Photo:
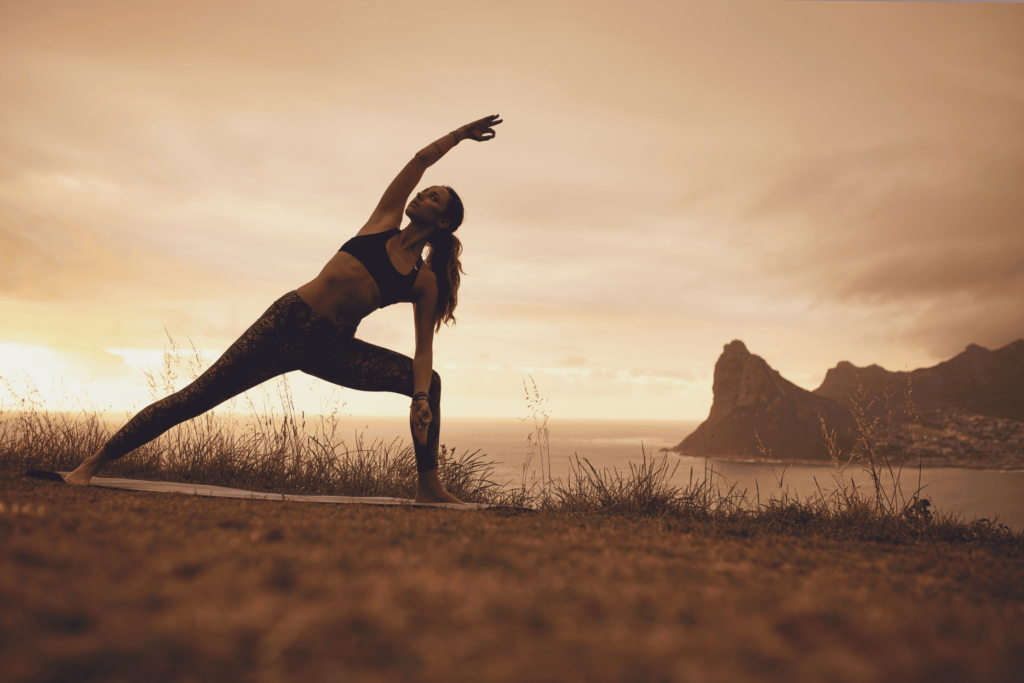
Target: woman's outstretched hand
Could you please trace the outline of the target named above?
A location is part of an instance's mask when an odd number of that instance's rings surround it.
[[[468,138],[478,141],[485,141],[495,138],[495,133],[493,127],[503,122],[499,115],[490,115],[459,128],[458,131],[460,139],[464,139]]]
[[[422,445],[426,445],[428,436],[428,429],[433,417],[427,400],[420,400],[411,405],[410,421],[413,433],[417,442]]]

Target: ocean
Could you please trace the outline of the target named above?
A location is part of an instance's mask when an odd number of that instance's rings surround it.
[[[679,483],[684,485],[691,475],[701,480],[708,472],[721,487],[734,485],[753,499],[786,493],[804,498],[820,489],[826,493],[836,487],[833,467],[826,465],[797,465],[787,466],[720,459],[708,459],[664,453],[696,428],[699,421],[549,420],[547,424],[551,476],[565,479],[575,457],[589,461],[596,469],[615,469],[628,472],[631,463],[640,463],[645,457],[667,458]],[[1024,530],[1024,470],[983,470],[949,467],[924,467],[919,474],[924,497],[932,501],[933,510],[956,513],[966,519],[995,519],[1016,530]],[[524,464],[526,481],[540,479],[540,456],[535,446],[530,460],[530,440],[537,442],[536,426],[533,419],[443,418],[440,442],[457,453],[479,451],[495,464],[492,479],[498,483],[518,485],[524,480]],[[343,417],[341,433],[360,434],[367,443],[378,439],[410,441],[406,418],[386,417]],[[919,471],[908,466],[902,472],[901,490],[908,496],[917,488]],[[871,484],[867,476],[858,466],[850,466],[844,474],[860,489]],[[550,466],[545,452],[545,470]]]
[[[629,461],[641,461],[645,452],[649,456],[676,445],[700,423],[692,421],[556,420],[547,422],[552,476],[564,478],[568,472],[570,460],[576,456],[587,459],[597,468],[628,467]],[[495,464],[494,481],[521,483],[530,448],[528,439],[537,440],[534,420],[479,418],[443,418],[440,441],[450,450],[480,452]],[[407,419],[388,417],[345,417],[342,422],[350,434],[361,433],[364,441],[400,439],[409,443],[410,437]],[[530,465],[539,472],[540,457],[536,448]],[[545,449],[545,470],[549,450]]]

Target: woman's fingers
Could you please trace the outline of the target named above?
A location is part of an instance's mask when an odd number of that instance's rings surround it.
[[[476,141],[486,141],[495,137],[495,132],[492,127],[503,122],[499,115],[490,115],[475,121],[460,129],[468,137]]]
[[[481,128],[490,132],[493,134],[493,127],[502,123],[502,120],[496,116],[494,116],[481,121]]]
[[[413,423],[413,432],[418,443],[424,445],[427,443],[429,424],[421,422],[417,424]]]
[[[467,126],[467,133],[474,139],[479,141],[492,138],[496,135],[492,127],[501,124],[502,120],[499,115],[491,115],[475,121]],[[489,137],[483,137],[489,132]]]
[[[411,410],[410,419],[410,424],[415,441],[421,445],[427,444],[428,432],[432,419],[432,415],[428,405],[422,402],[413,405]]]

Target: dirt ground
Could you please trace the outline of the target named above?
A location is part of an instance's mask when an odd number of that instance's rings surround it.
[[[0,679],[7,681],[442,681],[1017,681],[1024,670],[1024,551],[1019,547],[984,548],[950,545],[889,545],[774,536],[736,537],[671,523],[613,518],[243,501],[72,488],[0,471]]]

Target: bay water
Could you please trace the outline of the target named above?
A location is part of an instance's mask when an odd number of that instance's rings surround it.
[[[820,490],[826,494],[837,487],[834,468],[826,464],[783,465],[725,459],[709,459],[665,453],[696,428],[698,421],[635,421],[550,419],[547,423],[547,440],[542,451],[537,442],[544,440],[534,419],[446,418],[442,422],[441,443],[458,453],[480,451],[494,466],[492,481],[513,485],[540,480],[543,459],[544,476],[566,479],[574,458],[585,459],[598,470],[613,469],[629,473],[630,463],[641,463],[644,458],[668,459],[669,467],[677,467],[674,483],[684,485],[691,475],[698,480],[710,475],[719,486],[736,486],[736,491],[745,491],[750,499],[787,496],[805,498]],[[931,500],[934,511],[955,513],[968,521],[981,518],[998,521],[1016,530],[1024,530],[1024,470],[985,470],[949,467],[918,467],[906,465],[900,475],[900,489],[907,498],[921,485],[923,498]],[[376,440],[411,442],[406,417],[342,417],[342,433],[360,437],[368,444]],[[865,493],[870,492],[871,480],[859,466],[850,465],[843,475]]]

